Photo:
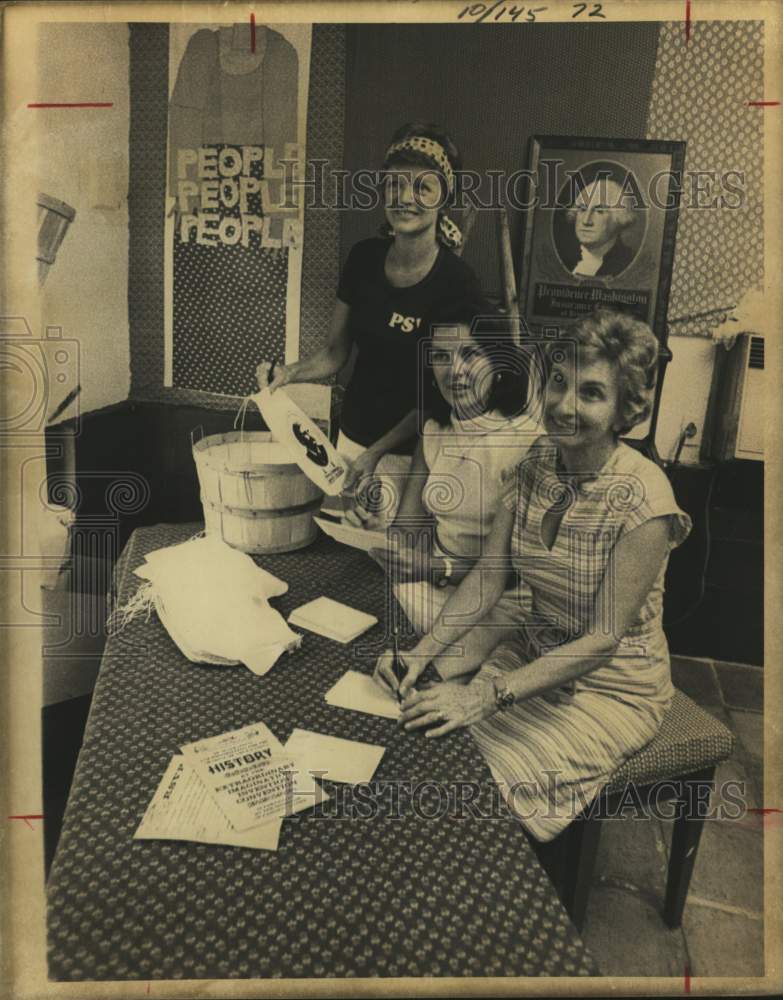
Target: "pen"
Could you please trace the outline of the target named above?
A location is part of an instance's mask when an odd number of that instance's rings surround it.
[[[75,388],[68,393],[48,419],[48,423],[51,423],[60,416],[81,392],[81,387],[79,383]]]
[[[398,631],[396,627],[393,630],[393,657],[392,668],[399,685],[405,675],[405,668],[399,656]],[[398,703],[401,703],[403,700],[398,687],[397,695]]]

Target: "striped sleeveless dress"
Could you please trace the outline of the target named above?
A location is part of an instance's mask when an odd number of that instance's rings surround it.
[[[539,841],[551,840],[600,792],[618,766],[655,736],[673,695],[668,648],[662,625],[664,579],[666,559],[633,624],[606,661],[567,686],[527,699],[470,727],[472,733],[512,811]],[[499,645],[477,675],[488,679],[516,669],[585,633],[613,546],[620,538],[653,517],[668,518],[671,549],[683,542],[691,528],[690,518],[678,507],[664,471],[638,452],[621,442],[598,475],[563,479],[557,474],[557,449],[546,437],[539,439],[519,466],[504,501],[517,507],[511,543],[512,560],[520,576],[519,633]],[[541,537],[542,516],[560,503],[565,512],[550,551]]]

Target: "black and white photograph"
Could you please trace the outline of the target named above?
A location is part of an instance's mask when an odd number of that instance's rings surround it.
[[[0,574],[3,995],[22,1000],[56,997],[731,995],[781,993],[781,731],[776,530],[780,516],[780,354],[774,332],[781,304],[781,6],[669,0],[659,3],[257,2],[2,4],[3,88],[0,289]]]
[[[536,198],[526,220],[525,249],[520,272],[525,319],[532,328],[575,319],[602,305],[628,312],[649,324],[661,339],[665,331],[686,143],[535,136],[531,141],[531,170]]]
[[[553,242],[560,261],[568,272],[582,279],[590,277],[615,277],[623,274],[637,256],[644,230],[644,220],[636,205],[624,203],[622,192],[625,177],[632,178],[632,174],[625,173],[614,164],[603,170],[590,164],[590,182],[585,182],[581,191],[568,198],[562,213],[553,225]]]

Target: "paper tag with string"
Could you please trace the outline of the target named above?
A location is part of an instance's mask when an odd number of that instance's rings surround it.
[[[270,394],[268,387],[247,398],[256,404],[274,438],[288,450],[293,460],[314,483],[327,494],[333,496],[341,493],[349,465],[313,420],[304,413],[281,388]]]

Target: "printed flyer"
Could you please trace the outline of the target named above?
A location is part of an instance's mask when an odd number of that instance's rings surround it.
[[[316,783],[310,774],[298,771],[296,760],[287,753],[265,724],[259,723],[189,744],[181,748],[184,756],[193,766],[220,809],[237,830],[244,831],[274,817],[286,816],[324,801],[328,796]]]
[[[182,840],[270,850],[277,850],[282,819],[272,819],[241,833],[232,825],[215,802],[200,777],[182,755],[175,755],[170,762],[135,834],[134,839],[151,839]]]

